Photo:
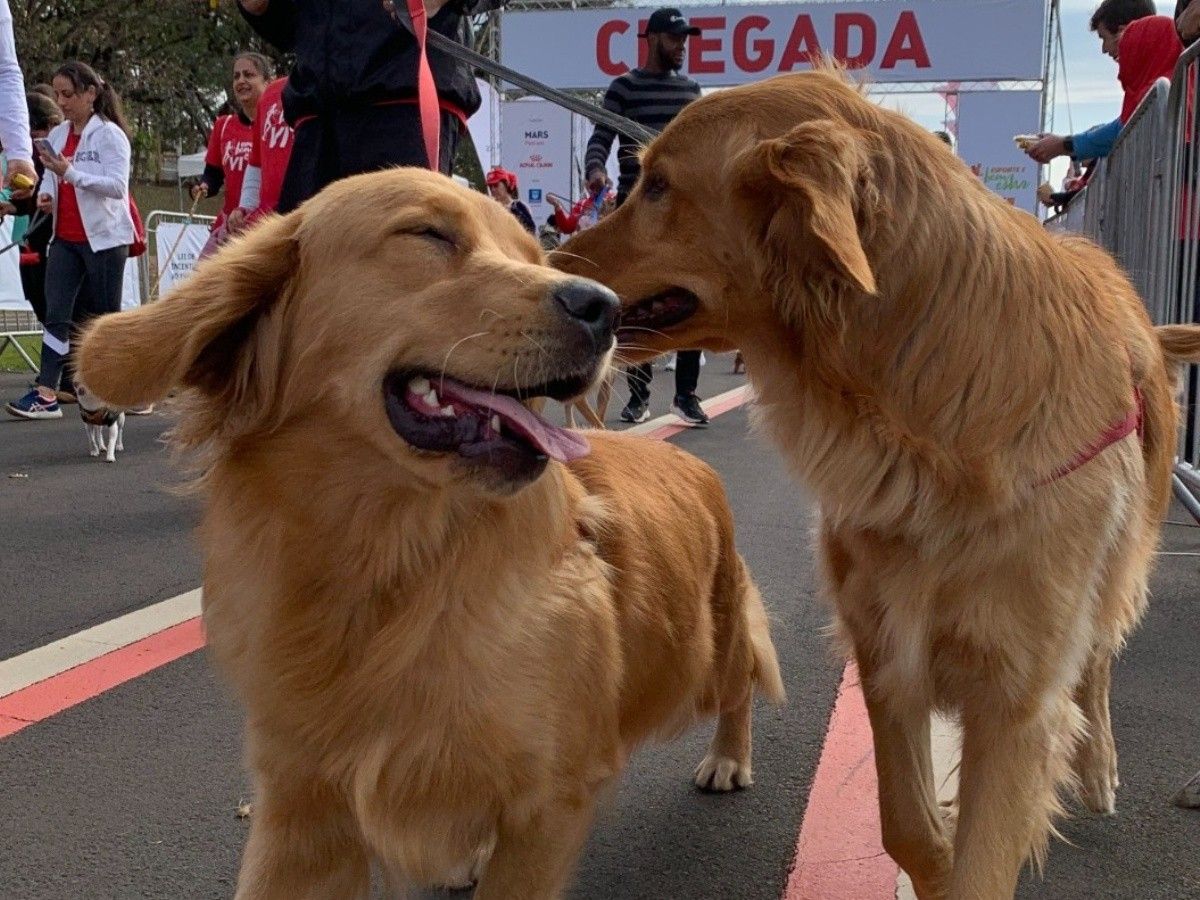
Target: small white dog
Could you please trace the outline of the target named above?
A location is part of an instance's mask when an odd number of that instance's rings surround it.
[[[105,461],[111,463],[116,462],[115,455],[116,451],[123,450],[123,433],[125,421],[125,412],[111,408],[90,392],[82,383],[76,382],[76,395],[82,420],[85,425],[89,443],[89,456],[96,457],[104,453]]]

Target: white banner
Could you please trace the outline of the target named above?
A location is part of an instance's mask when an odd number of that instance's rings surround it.
[[[25,298],[20,277],[19,264],[20,247],[14,247],[0,255],[0,309],[8,309],[25,310],[30,308]],[[0,247],[7,246],[11,241],[14,216],[5,216],[0,223]]]
[[[194,266],[208,238],[210,231],[209,225],[203,223],[159,222],[156,227],[156,251],[158,271],[161,275],[159,283],[159,297],[189,274]]]
[[[1040,118],[1040,93],[1035,91],[989,91],[985,92],[964,92],[959,95],[957,115],[958,153],[988,188],[1021,209],[1037,215],[1036,189],[1039,175],[1039,165],[1019,149],[1012,140],[1016,134],[1038,133]]]
[[[571,112],[554,104],[541,100],[520,100],[502,103],[501,154],[502,166],[517,175],[519,198],[529,206],[535,224],[539,229],[554,211],[545,197],[548,191],[564,197],[572,197],[571,132]]]
[[[815,57],[834,55],[852,69],[865,69],[873,82],[932,82],[982,80],[1041,80],[1048,0],[875,0],[868,2],[831,2],[753,6],[685,7],[681,13],[703,33],[689,39],[684,72],[704,86],[725,86],[761,80],[772,75],[807,69]],[[559,89],[604,89],[612,79],[644,61],[648,43],[640,39],[652,7],[633,9],[503,12],[502,63]]]

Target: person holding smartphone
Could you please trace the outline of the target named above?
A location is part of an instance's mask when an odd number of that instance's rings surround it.
[[[56,393],[69,351],[72,323],[78,309],[80,319],[119,310],[125,263],[135,235],[129,199],[130,147],[120,97],[89,65],[71,61],[56,71],[52,80],[56,101],[66,119],[36,144],[45,170],[39,188],[37,208],[53,217],[53,235],[47,253],[45,317],[40,369],[32,390],[4,406],[9,415],[30,420],[54,419],[62,416]]]

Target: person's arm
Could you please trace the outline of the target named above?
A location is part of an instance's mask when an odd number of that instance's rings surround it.
[[[260,204],[261,184],[261,169],[258,165],[248,164],[243,177],[241,193],[238,203],[238,207],[248,212],[256,210]]]
[[[64,180],[79,190],[85,190],[113,199],[125,199],[128,194],[131,152],[130,144],[124,132],[113,123],[106,123],[97,134],[97,145],[101,158],[102,172],[97,174],[81,171],[72,165],[68,166],[63,176]]]
[[[219,193],[224,183],[224,173],[222,163],[222,143],[224,128],[228,120],[220,117],[215,123],[209,139],[205,160],[205,168],[198,183],[192,187],[192,195],[194,199],[199,193],[205,196],[214,196]]]
[[[7,0],[0,0],[0,142],[8,161],[5,183],[17,199],[29,196],[32,190],[27,186],[22,188],[13,184],[14,177],[20,175],[32,181],[38,180],[33,164],[33,152],[23,76],[17,59],[11,11]]]
[[[282,51],[289,52],[294,49],[296,41],[297,12],[294,0],[238,0],[238,7],[244,19],[261,38]]]
[[[1095,126],[1070,138],[1071,148],[1070,154],[1073,159],[1082,160],[1105,157],[1110,153],[1122,129],[1122,124],[1119,118],[1110,122]]]
[[[597,123],[586,148],[584,171],[590,187],[594,177],[599,174],[607,174],[607,162],[616,133],[612,128],[601,123]],[[624,115],[624,93],[620,87],[621,83],[619,79],[611,84],[604,97],[603,108],[619,115]]]

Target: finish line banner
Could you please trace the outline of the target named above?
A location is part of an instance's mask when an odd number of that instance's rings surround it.
[[[1016,80],[1041,80],[1048,5],[1045,0],[876,0],[872,2],[832,2],[746,6],[685,7],[681,12],[702,35],[689,38],[684,73],[705,86],[731,86],[810,68],[813,58],[835,56],[850,68],[864,70],[874,83]],[[501,63],[560,90],[606,88],[612,79],[644,62],[647,44],[640,38],[653,7],[601,10],[502,12]]]

